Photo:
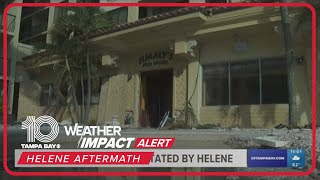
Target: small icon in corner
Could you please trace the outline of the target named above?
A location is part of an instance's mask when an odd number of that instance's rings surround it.
[[[297,161],[301,160],[300,159],[300,157],[296,155],[292,158],[292,160]]]

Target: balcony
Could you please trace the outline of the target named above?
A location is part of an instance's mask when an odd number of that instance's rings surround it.
[[[109,11],[106,12],[102,15],[111,23],[106,24],[102,24],[99,28],[110,27],[110,25],[113,26],[124,24],[128,22],[128,8],[126,7],[122,7]]]
[[[15,22],[16,16],[9,14],[8,15],[7,28],[8,34],[13,34],[15,29]],[[1,24],[0,29],[2,33],[3,30],[3,15],[0,15],[0,26]]]
[[[37,36],[47,32],[47,26],[43,25],[36,25],[38,26],[33,26],[30,30],[22,32],[20,37],[21,41],[24,41],[30,38],[34,38],[32,37]]]
[[[3,57],[0,56],[0,79],[4,78],[3,77]],[[10,63],[9,59],[7,64],[8,64],[7,73],[8,77],[10,73],[10,68],[9,61]]]
[[[139,19],[145,18],[148,17],[155,16],[160,14],[169,12],[183,8],[184,7],[140,7],[139,10]]]
[[[24,20],[28,18],[30,18],[35,15],[42,12],[43,11],[47,10],[49,8],[47,7],[24,7],[22,10],[21,16],[22,18],[20,19]]]

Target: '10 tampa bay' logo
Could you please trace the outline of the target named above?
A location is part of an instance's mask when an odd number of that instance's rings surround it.
[[[27,129],[27,142],[35,142],[35,139],[43,143],[47,143],[52,141],[58,136],[59,132],[59,126],[57,122],[54,118],[50,116],[44,115],[45,116],[41,116],[36,119],[35,120],[35,116],[27,116],[27,118],[26,120],[22,122],[22,129]],[[48,124],[50,127],[49,133],[47,134],[43,134],[40,130],[42,124]]]

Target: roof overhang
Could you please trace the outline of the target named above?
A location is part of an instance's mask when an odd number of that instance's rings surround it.
[[[193,36],[193,34],[201,28],[201,25],[206,22],[206,16],[199,12],[192,13],[167,19],[146,24],[131,28],[108,34],[97,37],[91,39],[90,42],[92,46],[96,52],[105,53],[116,53],[117,55],[125,53],[126,54],[130,53],[131,48],[135,51],[144,50],[150,45],[166,43],[169,47],[169,43],[174,41],[178,39],[185,39],[186,37]]]
[[[194,34],[195,37],[201,37],[205,38],[208,34],[209,35],[213,33],[235,29],[243,28],[251,26],[267,24],[268,23],[281,22],[280,7],[252,7],[250,8],[246,8],[233,11],[226,12],[222,14],[217,14],[210,17],[207,17],[207,21],[203,25],[201,29]],[[290,16],[294,16],[302,10],[301,8],[290,8],[289,10]]]

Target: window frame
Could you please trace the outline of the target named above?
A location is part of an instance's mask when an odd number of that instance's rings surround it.
[[[202,67],[202,94],[203,92],[202,101],[202,105],[205,106],[220,106],[229,105],[230,103],[230,96],[229,92],[228,93],[227,98],[227,104],[215,105],[207,105],[207,98],[206,100],[207,94],[207,84],[205,78],[204,80],[204,75],[205,67]],[[206,64],[207,67],[213,66],[212,67],[218,66],[222,66],[220,67],[226,66],[226,69],[223,70],[226,70],[227,78],[227,88],[230,92],[230,81],[229,83],[230,77],[229,66],[229,62],[218,62],[220,63],[210,64]]]
[[[201,98],[201,103],[202,107],[219,106],[236,106],[257,105],[278,104],[287,104],[290,102],[282,103],[263,103],[263,77],[262,61],[275,59],[279,59],[285,63],[285,66],[287,66],[285,59],[283,56],[272,56],[270,57],[259,57],[250,59],[235,61],[230,61],[230,60],[213,63],[203,64],[200,65],[202,70],[202,74],[201,78],[202,82],[201,87],[202,88],[201,93],[202,93]],[[232,104],[232,85],[231,80],[232,82],[231,71],[231,64],[237,62],[249,62],[251,61],[258,61],[258,68],[259,88],[259,103],[257,104]],[[207,93],[205,81],[204,72],[205,66],[212,66],[221,64],[222,63],[227,63],[228,69],[228,95],[229,103],[226,105],[220,104],[222,105],[206,105],[206,93]]]
[[[52,83],[49,83],[45,84],[41,84],[40,96],[39,103],[40,107],[58,107],[67,106],[67,102],[60,99],[58,102],[58,98],[56,94],[55,93],[54,88],[54,84]],[[44,94],[43,90],[48,91],[48,99],[46,103],[44,103],[42,99]],[[65,96],[69,96],[68,95],[68,91],[66,87],[66,89],[60,89],[61,93]],[[52,88],[51,93],[50,95],[50,87]],[[50,103],[53,101],[55,103]],[[63,94],[66,93],[67,93],[67,94]],[[47,89],[44,89],[45,88]]]
[[[109,11],[107,11],[106,10],[105,15],[110,17],[110,19],[115,26],[127,23],[128,21],[128,17],[129,11],[128,7],[121,7],[113,9]],[[125,17],[126,17],[124,22],[119,22],[121,21],[120,16],[122,12],[125,12]]]

